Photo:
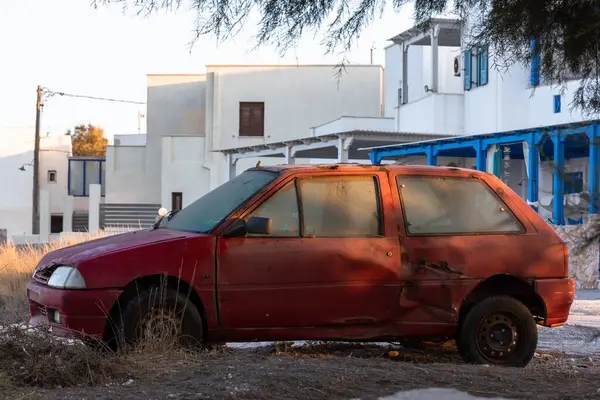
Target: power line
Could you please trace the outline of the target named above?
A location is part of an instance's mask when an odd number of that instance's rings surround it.
[[[84,95],[67,93],[63,92],[56,92],[46,89],[45,93],[49,96],[57,95],[66,97],[81,98],[104,101],[124,103],[135,104],[146,104],[145,102],[126,100],[100,97]]]

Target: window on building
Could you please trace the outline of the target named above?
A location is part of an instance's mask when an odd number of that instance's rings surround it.
[[[105,196],[105,161],[102,159],[69,159],[69,168],[68,189],[69,195],[80,197],[85,197],[89,196],[89,185],[94,184],[101,184],[101,195]]]
[[[178,211],[182,209],[183,207],[183,200],[182,193],[180,192],[173,192],[172,195],[172,203],[171,210],[174,211]]]
[[[47,176],[48,182],[53,183],[57,182],[57,174],[56,170],[49,170],[48,173],[48,178]]]
[[[268,236],[281,237],[298,237],[300,233],[299,215],[296,188],[295,184],[292,183],[281,189],[262,204],[250,215],[270,218],[271,220],[271,234]],[[252,236],[264,236],[262,235],[249,235]]]
[[[516,233],[524,231],[522,226],[501,199],[482,181],[476,179],[414,176],[398,176],[397,181],[402,203],[406,230],[409,235],[421,235],[454,234],[459,235],[493,233]]]
[[[61,233],[63,229],[63,215],[51,215],[51,221],[50,232],[53,234],[57,233]]]
[[[381,235],[381,216],[378,185],[374,176],[348,176],[346,177],[323,177],[299,180],[299,185],[303,217],[303,236],[316,237],[373,237]]]
[[[561,95],[559,94],[555,95],[554,95],[553,99],[554,113],[560,113],[561,111]]]
[[[471,90],[473,86],[478,87],[487,85],[489,80],[489,59],[488,44],[480,44],[468,49],[464,53],[464,90]]]
[[[239,136],[264,136],[264,102],[240,102],[239,109]]]

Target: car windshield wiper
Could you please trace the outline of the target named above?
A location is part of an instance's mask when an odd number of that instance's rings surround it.
[[[172,210],[168,212],[163,216],[153,225],[153,229],[156,229],[160,227],[164,220],[165,221],[170,221],[172,217],[178,213],[180,211],[178,210]]]

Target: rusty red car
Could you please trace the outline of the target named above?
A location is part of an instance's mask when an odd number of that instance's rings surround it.
[[[527,366],[535,353],[538,337],[537,325],[555,327],[566,323],[575,294],[574,280],[568,278],[568,249],[554,231],[529,205],[494,175],[472,170],[449,167],[335,164],[331,165],[290,165],[251,168],[177,212],[168,213],[150,229],[101,238],[51,252],[40,261],[27,288],[32,325],[49,325],[54,335],[99,341],[115,347],[138,341],[154,324],[174,323],[177,333],[198,343],[292,340],[396,341],[408,338],[455,339],[459,353],[467,362],[514,366]],[[155,296],[161,286],[163,296]]]

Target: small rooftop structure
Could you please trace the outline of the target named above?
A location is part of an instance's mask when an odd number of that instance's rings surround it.
[[[437,30],[437,45],[445,47],[461,47],[461,38],[462,20],[457,19],[432,18],[425,26],[414,26],[407,30],[389,39],[391,41],[398,44],[421,46],[431,46],[432,42],[430,28]]]

